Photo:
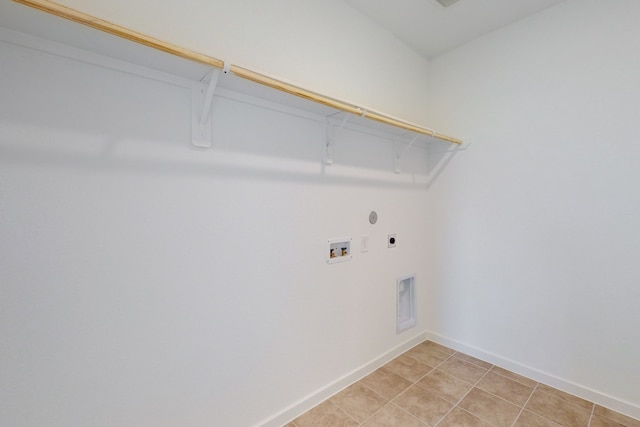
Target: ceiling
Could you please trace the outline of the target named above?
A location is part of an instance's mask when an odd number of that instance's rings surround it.
[[[452,5],[445,8],[436,0],[343,0],[414,49],[426,57],[431,58],[468,42],[476,38],[562,2],[566,0],[459,0]],[[58,19],[46,18],[42,12],[36,12],[16,3],[2,0],[0,4],[0,26],[28,32],[45,38],[50,35],[49,27],[62,27]],[[60,41],[74,45],[82,44],[82,38],[78,39],[78,34],[69,30],[65,37],[54,37]],[[86,34],[92,34],[90,29]]]
[[[429,59],[465,43],[475,38],[510,24],[565,0],[461,0],[446,8],[434,0],[344,0],[389,31],[405,43]]]

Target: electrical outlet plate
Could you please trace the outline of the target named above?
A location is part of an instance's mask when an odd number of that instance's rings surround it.
[[[329,239],[326,253],[327,259],[327,263],[331,264],[351,260],[352,258],[351,247],[352,239],[350,236],[345,238],[341,238]]]
[[[388,248],[395,248],[397,244],[397,241],[396,234],[389,234],[388,237]]]
[[[363,254],[364,253],[369,251],[369,235],[362,235],[361,238],[360,250]]]

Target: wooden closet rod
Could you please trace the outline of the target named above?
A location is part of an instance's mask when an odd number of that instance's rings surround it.
[[[83,13],[59,4],[46,0],[14,0],[14,1],[51,14],[70,20],[131,41],[193,61],[219,68],[223,68],[224,64],[222,60],[215,58],[159,40],[149,36],[112,23]]]
[[[99,30],[182,58],[218,68],[223,68],[225,64],[222,60],[169,43],[84,13],[48,0],[13,0],[13,1]],[[461,144],[462,140],[435,132],[429,129],[362,108],[355,105],[316,93],[232,64],[230,68],[231,72],[238,76],[275,89],[343,111],[362,116],[382,123],[456,144]]]

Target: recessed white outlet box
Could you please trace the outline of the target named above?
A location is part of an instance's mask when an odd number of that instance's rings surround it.
[[[388,248],[395,248],[397,244],[396,234],[389,234],[388,237]]]
[[[331,264],[339,262],[347,261],[352,259],[351,246],[352,239],[349,237],[345,238],[328,239],[327,256],[327,263]]]
[[[416,325],[417,320],[416,307],[416,298],[415,275],[402,277],[397,279],[397,332],[398,334]]]
[[[361,236],[361,240],[360,249],[363,254],[364,253],[369,251],[369,236],[367,235],[363,235]]]

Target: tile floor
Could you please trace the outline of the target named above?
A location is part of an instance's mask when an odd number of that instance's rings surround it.
[[[640,427],[640,422],[587,401],[429,341],[425,341],[339,393],[289,423],[284,427],[346,427],[356,426],[371,427],[423,427],[427,426],[450,427],[521,427],[525,426],[556,427]]]

